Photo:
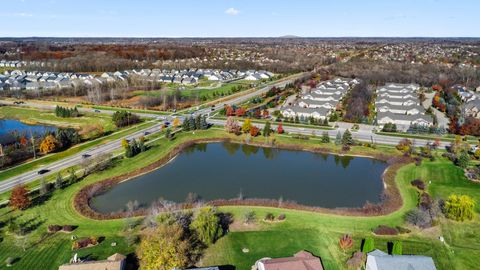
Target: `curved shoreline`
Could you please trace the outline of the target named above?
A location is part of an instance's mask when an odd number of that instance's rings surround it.
[[[286,202],[270,199],[219,199],[207,202],[205,203],[216,206],[233,206],[237,205],[248,206],[257,206],[281,208],[285,209],[300,210],[328,214],[333,214],[347,216],[376,216],[385,215],[394,212],[403,206],[403,199],[395,181],[396,171],[413,160],[400,156],[390,156],[379,153],[376,155],[351,155],[342,151],[332,151],[328,149],[320,147],[304,147],[299,145],[291,144],[248,143],[240,139],[235,139],[223,137],[213,137],[205,139],[193,139],[179,144],[158,160],[146,166],[122,175],[111,177],[95,183],[90,184],[84,187],[75,195],[73,203],[76,211],[86,217],[99,220],[124,218],[127,216],[127,212],[103,213],[98,212],[90,206],[90,200],[95,196],[107,191],[117,184],[121,183],[151,172],[160,168],[172,161],[186,148],[195,144],[204,143],[226,142],[250,145],[259,147],[276,148],[287,150],[304,151],[315,153],[330,154],[342,156],[351,156],[371,158],[383,161],[389,163],[382,175],[382,180],[384,184],[384,189],[382,193],[382,201],[378,204],[371,204],[367,202],[362,208],[330,208],[307,206],[287,201]],[[138,210],[133,213],[134,216],[143,216],[147,214],[148,209],[144,208]],[[180,209],[191,208],[191,205],[183,204],[178,204]]]

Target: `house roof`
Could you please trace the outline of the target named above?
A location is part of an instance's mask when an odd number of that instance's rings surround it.
[[[319,258],[314,256],[310,253],[305,251],[300,251],[292,257],[281,258],[271,259],[267,259],[261,260],[261,264],[262,262],[265,270],[294,270],[292,269],[299,270],[323,270],[323,267]]]
[[[390,255],[378,250],[376,250],[369,253],[367,257],[367,266],[376,266],[376,269],[383,270],[436,270],[436,268],[432,258],[427,256],[407,255]]]
[[[382,120],[380,119],[387,118],[388,118],[395,121],[408,121],[410,122],[422,120],[426,122],[433,123],[433,118],[429,115],[420,115],[422,114],[413,115],[397,114],[389,112],[378,112],[377,115],[377,119]]]
[[[109,257],[105,260],[99,261],[94,261],[77,263],[65,264],[60,266],[58,270],[123,270],[125,267],[125,260],[126,258],[123,254],[115,253]]]

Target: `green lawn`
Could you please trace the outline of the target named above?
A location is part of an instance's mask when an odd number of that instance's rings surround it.
[[[52,110],[42,110],[23,107],[1,106],[0,109],[0,119],[14,119],[19,120],[28,124],[40,124],[51,125],[61,127],[70,127],[80,129],[85,126],[94,123],[100,124],[104,128],[104,132],[110,132],[115,130],[115,127],[111,120],[111,115],[88,113],[82,113],[82,117],[66,118],[57,117]]]
[[[257,260],[263,257],[289,256],[301,249],[309,250],[322,258],[325,269],[345,269],[344,262],[353,249],[344,254],[338,249],[338,240],[341,235],[347,233],[352,234],[355,240],[355,248],[359,247],[362,238],[371,234],[371,229],[380,224],[395,225],[403,225],[403,217],[406,211],[416,206],[417,192],[409,183],[412,179],[419,177],[433,181],[428,187],[433,196],[444,196],[449,194],[451,190],[464,190],[480,201],[479,186],[466,184],[466,180],[450,162],[440,159],[434,162],[426,161],[421,166],[407,165],[399,170],[396,179],[405,203],[400,210],[389,215],[377,217],[357,217],[339,216],[299,211],[257,207],[221,207],[221,211],[232,213],[239,226],[233,227],[231,232],[208,249],[199,265],[234,265],[239,270],[248,269]],[[111,176],[120,175],[154,162],[171,151],[177,144],[196,138],[229,137],[243,141],[244,137],[237,138],[232,135],[226,135],[220,128],[214,128],[207,131],[198,131],[193,133],[179,133],[173,141],[161,139],[152,143],[151,149],[133,158],[116,160],[114,167],[106,171],[89,176],[80,182],[61,190],[53,192],[51,198],[42,204],[30,208],[22,212],[11,212],[8,207],[0,209],[0,222],[17,215],[19,221],[38,220],[39,227],[29,235],[31,245],[25,252],[15,245],[14,236],[5,234],[6,228],[0,228],[4,238],[0,245],[0,268],[7,257],[20,258],[11,269],[57,269],[58,265],[67,262],[74,252],[70,250],[71,241],[70,236],[60,233],[40,241],[48,224],[68,224],[80,226],[72,233],[78,237],[101,236],[106,238],[99,247],[83,249],[78,253],[82,256],[89,255],[101,260],[115,252],[127,254],[134,251],[134,247],[128,247],[124,242],[122,232],[124,220],[95,221],[81,216],[72,207],[73,196],[84,186]],[[415,229],[408,235],[389,237],[375,237],[377,247],[386,251],[386,241],[402,238],[404,253],[425,254],[433,257],[438,269],[474,269],[477,265],[476,260],[480,251],[480,226],[478,216],[475,221],[466,223],[443,221],[440,226],[428,231],[420,231]],[[275,214],[285,213],[287,218],[284,222],[270,223],[259,221],[257,226],[247,229],[242,223],[244,213],[253,209],[260,220],[268,211]],[[279,144],[298,144],[308,149],[314,146],[320,146],[337,152],[339,147],[332,144],[321,144],[316,140],[303,140],[293,139],[287,136],[275,137]],[[379,146],[378,150],[362,147],[355,147],[351,150],[359,154],[367,154],[377,151],[388,153],[396,153],[395,148]],[[443,245],[435,238],[440,234],[444,235],[449,247]],[[249,253],[243,253],[241,248],[249,248]],[[260,137],[253,141],[264,142],[264,138]],[[117,242],[116,248],[111,246],[111,242]]]

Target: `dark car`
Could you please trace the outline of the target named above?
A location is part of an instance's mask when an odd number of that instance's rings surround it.
[[[144,136],[150,135],[151,133],[147,131],[145,131],[144,134]]]
[[[91,157],[91,155],[89,154],[83,154],[82,157],[84,159]]]
[[[100,113],[100,110],[96,110],[98,109],[94,110],[95,113]]]
[[[38,174],[41,175],[46,173],[50,171],[51,170],[46,169],[42,169],[38,171]]]

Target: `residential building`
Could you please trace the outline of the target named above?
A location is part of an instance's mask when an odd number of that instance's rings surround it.
[[[425,256],[409,255],[390,255],[386,253],[379,250],[375,250],[367,254],[366,270],[436,270],[436,268],[433,259],[430,257]]]
[[[92,261],[78,262],[67,264],[61,265],[58,270],[124,270],[126,263],[126,258],[123,254],[116,253],[109,257],[105,260],[99,261]]]
[[[292,257],[278,258],[274,259],[266,258],[259,260],[256,264],[256,269],[259,270],[323,270],[323,267],[320,258],[314,256],[310,253],[306,251],[301,251],[297,253]]]

